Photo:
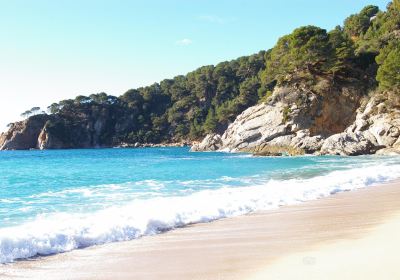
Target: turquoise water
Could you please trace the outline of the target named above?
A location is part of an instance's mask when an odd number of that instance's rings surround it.
[[[188,148],[145,148],[141,149],[107,149],[39,151],[0,151],[0,263],[41,255],[52,254],[104,243],[134,239],[144,235],[155,234],[191,223],[204,222],[226,217],[244,214],[254,211],[272,209],[283,205],[294,204],[327,196],[339,192],[365,187],[400,177],[400,158],[371,156],[351,157],[315,157],[311,156],[297,157],[253,157],[243,154],[215,153],[190,153]]]

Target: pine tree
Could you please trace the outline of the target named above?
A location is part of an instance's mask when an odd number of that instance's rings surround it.
[[[398,43],[388,54],[386,58],[378,69],[377,78],[380,88],[385,89],[394,89],[400,87],[400,46]]]

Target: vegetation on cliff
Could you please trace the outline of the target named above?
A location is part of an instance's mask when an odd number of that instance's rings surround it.
[[[395,0],[387,5],[387,11],[381,11],[375,6],[366,6],[361,12],[346,19],[343,26],[338,26],[329,32],[316,26],[304,26],[281,38],[272,49],[226,62],[202,67],[186,75],[164,80],[150,86],[129,90],[118,98],[104,93],[82,96],[52,104],[48,109],[51,116],[46,124],[47,131],[57,138],[69,143],[68,147],[80,147],[79,143],[85,141],[85,146],[94,145],[98,146],[117,145],[121,143],[152,143],[186,141],[199,139],[211,132],[223,132],[236,116],[249,107],[268,99],[275,86],[283,84],[296,84],[298,78],[312,86],[316,85],[319,77],[323,77],[333,85],[339,83],[348,83],[359,84],[365,87],[365,95],[371,90],[386,92],[398,91],[400,84],[400,0]]]

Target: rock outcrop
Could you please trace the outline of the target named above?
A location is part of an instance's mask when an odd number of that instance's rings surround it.
[[[48,125],[49,124],[45,125],[41,131],[37,140],[37,147],[35,147],[42,150],[49,149],[62,149],[67,147],[67,146],[63,141],[59,139],[53,134],[48,130]]]
[[[113,146],[112,137],[115,133],[116,126],[115,118],[112,114],[111,110],[104,109],[96,112],[79,112],[79,115],[72,115],[66,116],[41,114],[29,117],[28,119],[12,124],[8,131],[4,133],[0,136],[0,150],[16,150],[39,149],[56,149],[79,148],[85,148],[108,147]]]
[[[50,118],[46,115],[36,115],[26,120],[12,124],[7,132],[3,133],[0,138],[0,150],[21,150],[34,149],[38,147],[38,138],[44,125]]]
[[[350,155],[353,156],[358,155],[375,153],[379,149],[377,144],[375,140],[372,135],[368,135],[371,137],[366,137],[366,134],[359,132],[345,132],[334,135],[325,140],[321,148],[320,154],[346,155]]]
[[[192,151],[214,151],[218,150],[253,153],[259,155],[273,155],[326,154],[342,155],[381,154],[400,154],[400,96],[388,92],[371,94],[368,98],[365,90],[360,83],[341,84],[320,77],[312,86],[300,81],[276,87],[267,102],[250,107],[239,115],[228,127],[222,135],[210,134],[202,142],[192,146]],[[126,144],[115,139],[114,135],[120,135],[134,124],[120,112],[113,110],[111,106],[104,106],[94,110],[83,110],[62,115],[58,114],[48,115],[44,114],[33,116],[25,120],[12,124],[8,131],[0,135],[0,150],[53,149],[106,147],[117,146],[145,146],[141,144]]]
[[[397,101],[397,97],[391,96],[392,103],[388,104],[388,95],[377,94],[372,97],[360,107],[354,123],[347,128],[343,133],[331,136],[330,138],[326,139],[320,153],[325,154],[352,155],[379,153],[377,154],[395,154],[399,152],[400,144],[399,135],[400,137],[400,110],[396,105]]]
[[[192,146],[191,149],[193,151],[215,151],[221,149],[223,143],[221,139],[221,136],[217,134],[209,134],[204,138],[202,142],[199,143]]]
[[[388,104],[388,94],[376,94],[371,97],[366,97],[362,91],[348,87],[320,87],[323,91],[315,92],[297,87],[280,87],[276,89],[268,102],[251,107],[244,111],[227,129],[221,137],[217,135],[211,135],[205,138],[201,144],[195,147],[192,151],[211,150],[218,149],[222,150],[251,152],[258,155],[271,155],[284,154],[295,155],[303,153],[311,154],[356,155],[377,153],[382,154],[395,154],[400,153],[400,109],[394,104]],[[389,100],[397,100],[392,95]],[[214,139],[218,139],[216,145]]]

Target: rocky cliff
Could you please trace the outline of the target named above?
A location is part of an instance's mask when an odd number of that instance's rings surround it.
[[[301,84],[288,85],[277,87],[267,102],[249,108],[239,115],[222,135],[215,134],[207,136],[202,142],[192,147],[192,151],[217,150],[250,152],[260,155],[332,154],[337,155],[354,155],[378,153],[397,153],[400,146],[400,115],[398,98],[387,93],[366,96],[363,86],[346,84],[338,85],[327,79],[319,79],[318,83],[311,87]]]
[[[397,154],[400,150],[400,100],[399,95],[386,92],[366,94],[368,90],[359,82],[337,82],[325,77],[318,77],[311,86],[305,79],[277,86],[267,101],[251,107],[240,114],[222,135],[216,134],[207,135],[202,142],[193,146],[191,151],[213,151],[217,150],[251,152],[258,155],[307,154],[357,155],[374,153],[385,154]],[[112,142],[113,136],[130,124],[130,119],[109,107],[100,107],[95,110],[83,110],[69,114],[35,115],[23,121],[12,124],[8,131],[0,135],[0,150],[45,149],[108,147],[121,144]]]
[[[108,147],[113,145],[112,140],[112,135],[114,135],[117,126],[115,121],[116,117],[114,113],[109,109],[105,107],[95,111],[94,110],[86,111],[85,110],[74,112],[74,114],[65,114],[61,115],[57,114],[50,115],[44,114],[33,116],[23,121],[17,122],[11,125],[8,131],[0,135],[0,150],[15,150],[38,149],[55,149],[78,148]]]
[[[354,155],[378,153],[379,154],[400,154],[400,116],[399,97],[390,93],[376,94],[366,99],[360,108],[358,109],[355,121],[343,132],[332,136],[326,139],[323,144],[320,153],[325,154]]]
[[[12,124],[7,132],[1,134],[0,139],[0,150],[20,150],[33,149],[38,147],[38,139],[42,129],[48,120],[48,115],[38,115],[30,118],[26,120]]]

